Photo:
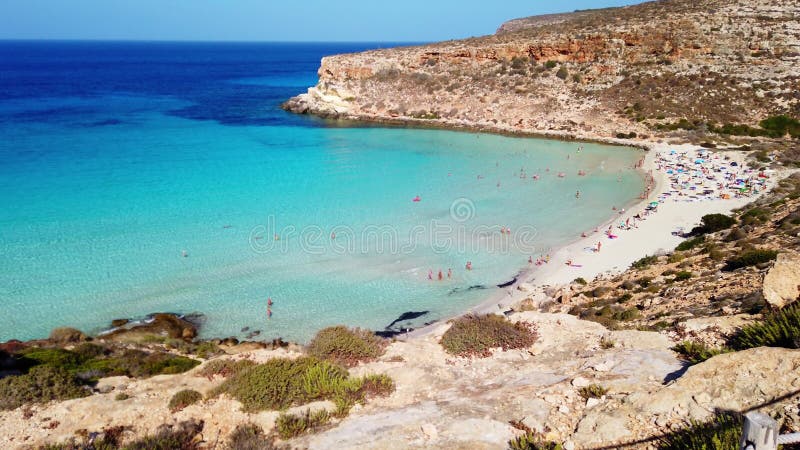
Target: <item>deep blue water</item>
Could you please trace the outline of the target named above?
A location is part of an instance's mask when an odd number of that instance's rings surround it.
[[[342,323],[379,330],[406,311],[431,311],[412,325],[460,312],[490,295],[493,285],[506,281],[533,255],[574,238],[584,229],[609,217],[611,205],[622,205],[641,192],[641,175],[629,168],[639,156],[634,150],[587,144],[579,155],[573,143],[432,130],[367,127],[338,128],[327,121],[280,111],[280,103],[317,83],[316,71],[322,56],[387,46],[391,44],[145,43],[111,42],[0,42],[0,309],[0,339],[44,337],[54,326],[71,325],[95,333],[117,317],[135,318],[157,311],[206,314],[203,336],[239,335],[242,327],[263,330],[262,336],[304,340],[320,327]],[[499,227],[531,231],[528,241],[501,237]],[[459,245],[444,245],[429,231],[444,226]],[[452,279],[429,282],[427,271],[453,268]],[[274,298],[273,317],[265,317],[266,297]],[[381,239],[391,240],[386,248],[374,244],[376,229]],[[589,171],[588,177],[572,176],[580,169]],[[472,272],[463,270],[467,260],[475,264]],[[580,203],[573,197],[577,188],[583,192]],[[558,170],[570,175],[557,179]]]

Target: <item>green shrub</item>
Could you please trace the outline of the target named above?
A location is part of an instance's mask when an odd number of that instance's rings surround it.
[[[771,131],[781,136],[788,134],[795,138],[800,137],[800,121],[785,115],[778,115],[780,116],[775,116],[762,120],[759,124],[763,129]]]
[[[561,444],[554,442],[545,440],[540,434],[532,431],[529,431],[524,434],[509,441],[508,444],[510,450],[563,450],[563,446]]]
[[[702,236],[697,236],[699,237],[692,238],[684,241],[679,244],[676,248],[677,251],[686,251],[691,250],[695,248],[704,243],[706,237]]]
[[[115,401],[123,401],[128,399],[131,397],[127,394],[122,392],[118,393],[114,396]]]
[[[26,375],[8,376],[0,380],[0,410],[8,410],[15,409],[25,404],[34,403],[42,403],[54,400],[64,400],[88,396],[90,392],[82,386],[74,376],[65,370],[46,365],[32,367]]]
[[[657,444],[658,450],[725,450],[738,449],[740,444],[742,421],[740,417],[725,413],[718,415],[708,422],[691,422],[688,427],[660,438]]]
[[[252,423],[238,425],[231,434],[228,439],[228,448],[231,450],[274,450],[280,448],[275,443],[275,438],[266,435],[261,427]]]
[[[162,425],[155,434],[144,437],[124,446],[124,450],[194,450],[200,448],[203,439],[195,439],[202,431],[205,424],[201,421],[189,420],[173,426]]]
[[[748,210],[740,216],[740,220],[743,225],[759,224],[764,223],[768,221],[771,215],[770,211],[759,207],[755,207]]]
[[[330,421],[331,417],[327,410],[323,409],[312,413],[310,410],[306,410],[304,414],[300,415],[288,414],[283,413],[276,419],[276,428],[279,436],[284,440],[293,438],[314,430],[326,424]]]
[[[569,74],[567,69],[563,66],[561,66],[557,72],[556,75],[559,79],[565,80],[568,76]]]
[[[646,256],[636,261],[631,264],[631,268],[638,270],[644,269],[657,262],[658,262],[658,257],[654,255],[649,255],[651,256]]]
[[[578,390],[578,394],[584,399],[595,398],[600,398],[605,395],[609,390],[597,384],[592,384],[588,386],[582,387]]]
[[[641,286],[643,288],[647,288],[650,284],[652,282],[652,278],[648,277],[641,277],[643,278],[636,279],[635,282]]]
[[[701,342],[689,341],[683,341],[673,347],[671,349],[680,355],[682,359],[692,364],[697,364],[707,360],[712,357],[726,352],[726,349],[718,349],[710,348]]]
[[[796,303],[778,311],[767,314],[762,320],[744,327],[730,339],[730,345],[738,350],[764,346],[769,347],[782,347],[795,349],[800,348],[800,304]]]
[[[732,271],[740,268],[752,266],[763,263],[776,259],[778,252],[774,250],[757,249],[755,250],[745,251],[736,257],[728,260],[722,271]]]
[[[558,65],[556,61],[552,60],[548,60],[550,61],[545,62],[544,66],[548,69],[552,69],[556,67]]]
[[[441,344],[445,351],[451,354],[465,357],[472,356],[485,357],[490,355],[493,348],[501,348],[505,350],[530,347],[535,341],[538,336],[529,324],[521,323],[511,323],[503,317],[496,315],[486,315],[482,316],[468,315],[454,320],[452,326],[442,335]]]
[[[580,285],[584,285],[583,286],[587,285],[587,281],[583,278],[581,277],[579,277],[575,279],[574,282]]]
[[[232,375],[221,385],[213,391],[211,395],[227,394],[241,402],[245,412],[255,412],[268,409],[277,410],[307,403],[311,401],[328,399],[349,407],[358,402],[364,402],[368,396],[387,395],[394,391],[394,382],[386,375],[370,375],[359,378],[349,377],[347,370],[330,362],[311,357],[303,357],[295,359],[279,358],[270,360],[263,364],[247,367]]]
[[[623,321],[629,321],[637,318],[641,315],[639,311],[636,307],[632,307],[621,311],[615,312],[612,316],[614,320]]]
[[[210,379],[217,375],[227,378],[234,375],[238,374],[244,370],[255,365],[254,361],[246,360],[235,360],[225,358],[227,359],[218,359],[212,360],[203,365],[197,373],[198,376],[206,377]]]
[[[212,342],[205,341],[198,344],[194,350],[194,354],[199,357],[203,359],[208,359],[219,354],[223,353],[221,349],[216,345]]]
[[[33,365],[44,365],[63,370],[87,380],[93,380],[101,377],[110,376],[147,377],[154,375],[182,373],[195,367],[199,362],[192,359],[163,352],[149,352],[133,349],[111,350],[95,344],[87,343],[77,346],[73,351],[57,348],[49,348],[29,347],[18,354]]]
[[[689,235],[696,236],[712,233],[728,229],[736,223],[735,219],[729,216],[722,214],[711,214],[701,217],[701,225],[692,229]]]
[[[265,363],[246,368],[237,374],[231,376],[215,390],[215,393],[226,393],[241,402],[245,411],[254,412],[269,409],[283,409],[321,398],[320,392],[306,392],[304,386],[329,386],[328,392],[335,383],[347,379],[347,370],[310,356],[294,359],[278,358],[270,360]],[[319,379],[324,375],[327,379]]]
[[[675,274],[674,281],[684,281],[692,278],[693,276],[692,272],[686,271],[680,271]]]
[[[346,366],[353,366],[363,361],[375,360],[385,352],[385,341],[368,330],[352,329],[342,326],[336,326],[320,330],[308,345],[308,353],[320,359],[327,359]]]
[[[187,389],[179,391],[173,395],[169,402],[168,408],[174,413],[182,410],[185,408],[202,400],[202,394],[194,390]]]

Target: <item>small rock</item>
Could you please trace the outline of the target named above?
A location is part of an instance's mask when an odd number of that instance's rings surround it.
[[[559,412],[563,414],[569,414],[570,410],[570,409],[568,406],[564,405],[560,405],[558,409]]]
[[[599,405],[601,402],[601,400],[596,398],[588,398],[586,402],[586,408],[589,409],[593,408],[595,406]]]
[[[607,372],[611,370],[615,364],[612,360],[606,360],[591,367],[596,371],[601,372]]]
[[[588,379],[580,376],[575,378],[571,381],[572,386],[580,388],[580,387],[584,387],[589,386],[592,382]]]

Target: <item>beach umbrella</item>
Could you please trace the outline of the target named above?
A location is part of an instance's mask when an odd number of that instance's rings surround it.
[[[659,202],[653,201],[652,203],[651,201],[649,205],[655,207],[659,205]]]

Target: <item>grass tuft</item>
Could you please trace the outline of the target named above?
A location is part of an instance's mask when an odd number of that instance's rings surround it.
[[[761,321],[744,327],[730,339],[729,343],[734,349],[741,350],[758,347],[781,347],[795,349],[800,348],[800,304],[796,303],[778,311],[767,314]]]
[[[184,409],[185,408],[202,400],[203,396],[200,392],[193,390],[188,389],[179,391],[173,395],[169,402],[168,406],[171,412],[175,413]]]
[[[729,414],[721,414],[706,422],[698,422],[692,421],[686,428],[672,433],[660,439],[657,444],[658,450],[723,450],[738,449],[740,445],[742,418]]]
[[[600,398],[608,392],[608,389],[596,384],[592,384],[588,386],[582,387],[578,390],[579,395],[584,399],[595,398]]]

